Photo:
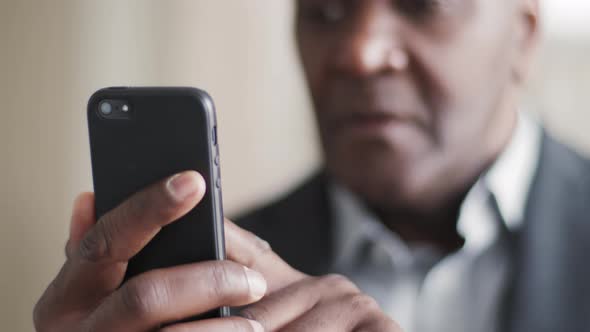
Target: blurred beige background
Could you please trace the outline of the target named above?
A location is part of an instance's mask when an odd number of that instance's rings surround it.
[[[216,101],[218,111],[226,209],[231,214],[266,200],[286,190],[318,165],[318,155],[311,113],[292,44],[291,25],[291,0],[169,0],[165,1],[91,0],[0,0],[0,322],[3,331],[32,331],[31,314],[33,304],[62,264],[71,202],[78,192],[92,190],[85,112],[87,98],[94,90],[111,85],[192,85],[208,90]],[[586,110],[590,97],[590,25],[585,17],[590,11],[588,3],[580,0],[545,0],[547,7],[547,35],[526,100],[529,107],[542,115],[554,134],[590,154],[589,114]]]

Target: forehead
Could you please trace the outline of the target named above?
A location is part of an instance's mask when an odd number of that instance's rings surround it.
[[[501,29],[501,25],[514,18],[523,0],[296,0],[297,6],[297,20],[301,22],[314,15],[325,16],[345,14],[346,22],[351,23],[359,19],[368,19],[367,23],[374,19],[388,17],[392,19],[401,18],[403,22],[409,23],[408,27],[419,29],[428,27],[431,32],[436,33],[436,30],[447,30],[452,27],[459,30],[470,29],[485,26],[487,30],[497,28]]]
[[[346,5],[352,8],[360,9],[367,6],[378,4],[391,6],[391,8],[402,7],[420,7],[444,10],[473,9],[484,9],[488,10],[493,9],[503,9],[508,10],[516,8],[516,4],[522,0],[294,0],[298,6],[307,5],[331,5],[335,4]]]

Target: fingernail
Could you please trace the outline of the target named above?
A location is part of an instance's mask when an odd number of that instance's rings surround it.
[[[252,320],[248,320],[254,332],[264,332],[264,328],[263,327],[259,322]]]
[[[262,275],[258,272],[250,269],[246,267],[244,267],[248,283],[251,296],[255,299],[259,299],[263,297],[266,293],[267,287],[266,281]]]
[[[174,200],[180,202],[184,201],[188,196],[195,194],[199,190],[200,182],[199,176],[194,172],[184,172],[173,176],[169,179],[166,185],[168,191]]]

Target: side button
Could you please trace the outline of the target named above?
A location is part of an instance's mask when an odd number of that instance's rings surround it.
[[[219,189],[221,189],[221,179],[218,177],[216,181],[216,187]]]

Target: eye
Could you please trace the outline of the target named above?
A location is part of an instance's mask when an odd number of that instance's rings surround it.
[[[329,1],[323,0],[316,3],[310,4],[305,4],[301,5],[300,14],[302,18],[310,22],[317,24],[332,24],[340,22],[345,16],[345,10],[343,6],[337,2],[333,1]]]
[[[394,0],[395,7],[404,13],[410,16],[415,17],[423,17],[434,14],[440,10],[444,7],[442,0]]]

